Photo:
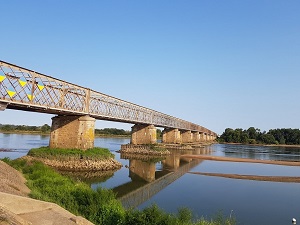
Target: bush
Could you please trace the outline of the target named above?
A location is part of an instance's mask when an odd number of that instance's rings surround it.
[[[249,139],[249,144],[256,144],[257,143],[255,139]]]

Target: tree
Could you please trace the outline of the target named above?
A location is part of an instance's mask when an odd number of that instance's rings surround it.
[[[250,139],[257,139],[258,135],[259,135],[260,131],[259,129],[255,129],[254,127],[250,127],[247,131],[249,138]]]
[[[45,125],[41,126],[41,131],[44,133],[48,132],[49,130],[50,132],[51,127],[47,124],[43,124]]]
[[[162,131],[160,129],[156,129],[156,132],[157,138],[161,138],[162,136]]]
[[[278,144],[278,143],[275,139],[273,135],[265,133],[263,134],[262,134],[260,138],[261,138],[262,143],[269,144]]]

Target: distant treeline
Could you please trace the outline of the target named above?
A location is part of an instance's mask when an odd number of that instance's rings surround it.
[[[1,124],[0,125],[0,131],[5,132],[20,132],[20,133],[24,132],[28,132],[39,133],[37,132],[44,133],[50,133],[52,127],[47,124],[45,124],[41,126],[35,126],[21,125]],[[95,129],[95,135],[112,136],[129,136],[131,135],[131,131],[123,130],[125,129],[109,128],[106,128],[102,129]],[[162,134],[161,130],[159,129],[157,129],[157,138],[160,138]]]
[[[2,124],[0,124],[0,131],[7,132],[40,132],[45,133],[50,132],[51,128],[48,124],[45,124],[41,126],[36,126],[20,125]]]
[[[129,136],[131,135],[131,131],[127,131],[122,129],[110,128],[105,128],[103,129],[95,129],[95,134],[98,135],[105,135],[103,136],[108,135],[106,136],[112,135]],[[161,138],[162,134],[161,130],[159,129],[157,129],[157,138]]]
[[[125,131],[124,129],[110,128],[105,128],[103,129],[95,129],[95,134],[98,135],[112,135],[129,136],[131,133],[131,131]]]
[[[21,125],[1,124],[0,125],[0,131],[7,132],[36,132],[49,133],[51,130],[51,126],[50,126],[47,124],[45,124],[41,126],[35,126]],[[131,133],[130,131],[126,131],[122,129],[110,128],[106,128],[102,129],[95,129],[95,134],[104,135],[130,135]]]
[[[267,132],[265,131],[261,132],[260,129],[254,128],[255,127],[250,127],[250,128],[246,130],[240,129],[236,129],[234,130],[230,128],[225,129],[225,132],[219,137],[218,141],[221,142],[234,143],[257,144],[273,144],[300,145],[300,130],[298,129],[272,129]]]

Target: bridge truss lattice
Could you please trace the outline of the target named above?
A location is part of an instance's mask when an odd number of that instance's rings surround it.
[[[177,128],[183,130],[187,130],[203,132],[208,134],[215,135],[215,133],[203,127],[181,119],[132,103],[86,88],[61,80],[18,66],[0,60],[0,108],[5,109],[5,108],[54,114],[63,115],[88,115],[97,119],[136,124],[153,124],[154,126],[168,128]]]

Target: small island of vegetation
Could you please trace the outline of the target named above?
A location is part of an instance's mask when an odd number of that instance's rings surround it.
[[[28,152],[27,156],[23,156],[28,160],[37,160],[42,162],[47,165],[60,170],[67,171],[110,171],[119,169],[123,166],[121,163],[114,159],[114,155],[108,149],[104,148],[95,147],[90,149],[85,150],[75,149],[63,149],[44,147],[39,147],[41,148],[32,149]]]

